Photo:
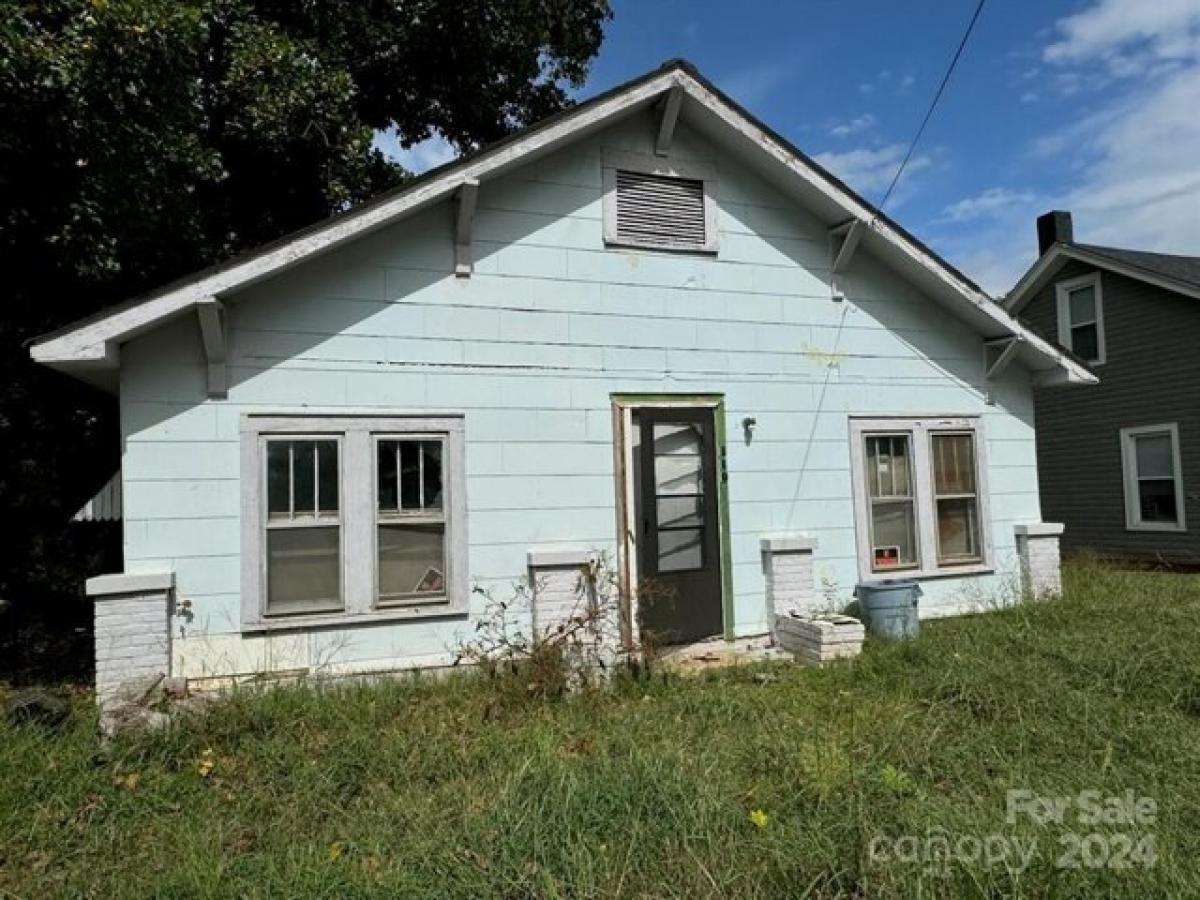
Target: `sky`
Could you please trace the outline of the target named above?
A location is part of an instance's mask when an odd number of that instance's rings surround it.
[[[988,0],[953,77],[885,211],[996,296],[1005,293],[1036,257],[1035,217],[1052,208],[1072,211],[1078,241],[1200,256],[1200,0]],[[614,18],[579,99],[587,98],[679,56],[691,60],[710,80],[873,202],[879,202],[920,123],[975,7],[976,0],[743,0],[736,4],[714,0],[614,0]],[[455,150],[436,137],[404,151],[392,139],[380,142],[409,168],[419,172],[452,158]]]

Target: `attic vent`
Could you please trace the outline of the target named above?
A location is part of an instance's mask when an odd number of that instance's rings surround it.
[[[619,243],[685,249],[707,249],[704,182],[700,180],[649,174],[618,169],[616,173],[616,238]]]

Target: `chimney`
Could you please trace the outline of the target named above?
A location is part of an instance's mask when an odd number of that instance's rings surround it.
[[[1037,231],[1039,256],[1043,255],[1054,243],[1071,243],[1073,239],[1073,230],[1072,217],[1070,211],[1059,211],[1055,210],[1044,214],[1037,218]]]

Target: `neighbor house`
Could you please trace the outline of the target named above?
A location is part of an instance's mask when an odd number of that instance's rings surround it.
[[[1070,213],[1056,210],[1037,219],[1039,258],[1004,301],[1005,308],[1044,338],[1073,353],[1101,377],[1098,385],[1083,391],[1061,391],[1049,386],[1035,390],[1038,459],[1043,513],[1066,526],[1063,548],[1141,560],[1200,565],[1200,366],[1200,258],[1075,243]]]
[[[959,272],[681,62],[673,62],[341,215],[36,341],[32,357],[120,395],[124,572],[93,578],[100,691],[156,672],[199,681],[273,672],[363,672],[446,665],[482,615],[487,591],[501,600],[525,577],[535,585],[531,614],[536,628],[552,627],[568,607],[581,565],[598,558],[619,602],[626,641],[650,626],[663,641],[763,636],[778,612],[845,605],[859,580],[919,577],[927,616],[1010,599],[1018,589],[1055,590],[1058,526],[1043,523],[1037,494],[1032,386],[1095,380],[1085,367],[1024,327]],[[672,600],[639,612],[638,597],[651,594]]]

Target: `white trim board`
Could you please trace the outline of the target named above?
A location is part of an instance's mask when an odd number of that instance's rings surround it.
[[[119,368],[119,345],[214,298],[221,299],[448,198],[464,187],[500,176],[675,94],[681,98],[679,117],[703,132],[716,133],[735,152],[788,187],[796,202],[809,206],[831,226],[849,219],[865,222],[864,245],[899,267],[903,273],[986,338],[1020,335],[1025,338],[1019,358],[1043,379],[1093,384],[1094,374],[1021,325],[991,298],[808,158],[722,94],[685,61],[672,61],[658,70],[571,109],[475,155],[436,169],[406,187],[340,216],[336,216],[228,264],[196,274],[148,296],[104,312],[34,341],[29,351],[34,360],[85,377],[85,372]]]

